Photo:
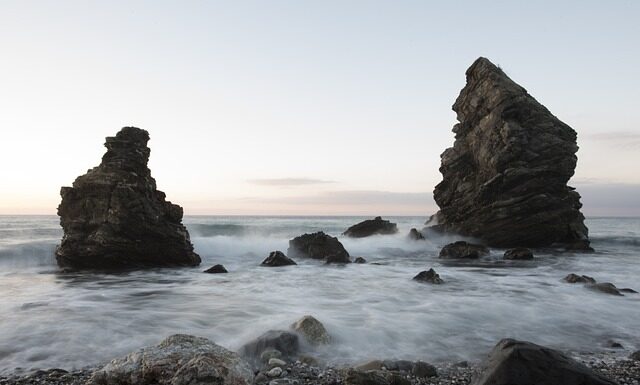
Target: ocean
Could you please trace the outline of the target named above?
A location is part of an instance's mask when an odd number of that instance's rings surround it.
[[[399,226],[400,234],[356,239],[339,238],[352,257],[363,256],[369,263],[325,266],[320,261],[297,259],[298,266],[268,268],[259,266],[272,250],[286,251],[289,239],[306,232],[321,231],[338,236],[348,227],[366,218],[360,217],[292,217],[186,216],[184,220],[196,249],[204,261],[198,268],[156,269],[118,274],[60,273],[55,262],[54,250],[62,235],[57,216],[0,216],[0,373],[55,367],[71,369],[102,363],[179,332],[206,337],[233,350],[269,329],[284,329],[307,313],[321,320],[333,338],[333,343],[313,353],[329,364],[351,364],[373,359],[395,358],[436,362],[481,359],[498,340],[508,336],[578,353],[609,351],[612,340],[622,343],[624,354],[640,348],[640,293],[618,297],[591,291],[581,285],[561,281],[569,273],[585,274],[620,287],[640,288],[640,218],[587,218],[595,254],[562,253],[556,250],[537,250],[533,261],[502,261],[503,250],[493,248],[489,257],[473,262],[451,262],[437,259],[441,246],[460,238],[432,237],[423,242],[411,241],[406,236],[411,227],[421,228],[427,217],[387,217]],[[428,285],[411,281],[414,275],[433,266],[446,284]],[[230,274],[203,274],[204,269],[221,262]]]

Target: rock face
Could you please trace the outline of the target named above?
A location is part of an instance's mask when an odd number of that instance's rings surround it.
[[[387,220],[383,220],[379,215],[372,220],[366,220],[348,228],[343,234],[343,235],[354,238],[361,238],[379,234],[383,235],[390,234],[394,234],[398,232],[397,225]]]
[[[478,58],[466,72],[467,82],[453,106],[459,121],[454,127],[455,143],[442,154],[440,171],[444,180],[435,187],[434,198],[440,209],[427,223],[436,231],[451,232],[480,239],[490,247],[540,247],[554,244],[563,245],[571,249],[589,249],[588,233],[581,211],[580,195],[566,184],[574,173],[577,160],[576,132],[553,115],[495,65],[485,58]]]
[[[260,264],[263,266],[275,267],[293,265],[297,265],[297,263],[285,255],[280,251],[274,251]]]
[[[468,243],[464,241],[459,241],[449,244],[442,248],[439,254],[439,258],[446,259],[475,259],[489,254],[489,250],[485,247],[481,245],[474,244]]]
[[[147,146],[149,135],[147,131],[132,127],[125,127],[113,137],[106,138],[106,152],[100,164],[75,180],[72,187],[63,187],[61,191],[62,201],[57,209],[64,235],[61,243],[56,250],[56,259],[60,267],[78,269],[123,269],[153,267],[198,266],[201,258],[194,252],[188,232],[182,222],[183,208],[165,200],[165,194],[156,189],[156,184],[147,166],[150,150]]]
[[[567,385],[612,385],[617,384],[601,376],[584,365],[577,362],[558,351],[527,342],[510,339],[503,339],[493,349],[484,365],[482,372],[472,380],[471,385],[556,385],[560,384]]]
[[[253,383],[253,373],[248,363],[240,358],[237,354],[226,349],[204,338],[185,335],[174,335],[169,337],[156,346],[145,348],[121,358],[112,361],[101,369],[94,372],[87,384],[94,385],[188,385],[223,384],[236,385],[248,385]]]
[[[291,329],[299,333],[312,345],[321,345],[330,343],[331,339],[326,329],[322,323],[312,316],[308,315],[302,318],[291,325]]]
[[[439,274],[437,274],[433,268],[431,268],[427,271],[423,271],[421,272],[412,279],[421,282],[435,284],[441,284],[445,282],[440,278]]]
[[[308,234],[304,234],[289,241],[289,247],[287,253],[290,257],[296,258],[300,257],[305,258],[320,259],[333,262],[349,263],[350,259],[349,254],[337,238],[328,235],[323,232]]]

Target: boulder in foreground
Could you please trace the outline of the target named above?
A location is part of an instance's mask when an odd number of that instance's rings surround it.
[[[379,216],[371,220],[366,220],[350,227],[343,234],[343,235],[354,238],[361,238],[379,234],[382,235],[394,234],[398,232],[397,225],[387,220],[384,220]]]
[[[148,347],[132,353],[122,358],[116,359],[94,373],[88,382],[89,385],[201,385],[216,384],[249,385],[253,383],[253,373],[248,363],[242,359],[236,354],[204,338],[178,334],[169,337],[156,346]]]
[[[114,136],[106,138],[106,151],[100,164],[75,180],[72,187],[63,187],[61,191],[62,201],[57,209],[64,235],[55,253],[58,264],[62,268],[111,270],[158,267],[195,266],[200,264],[200,257],[195,253],[187,230],[182,223],[183,208],[165,200],[165,194],[157,189],[147,164],[151,150],[146,146],[150,136],[147,131],[133,127],[125,127]]]
[[[439,258],[446,259],[477,259],[481,257],[489,254],[489,249],[481,245],[473,244],[463,241],[458,241],[453,243],[448,244],[442,248],[439,254]]]
[[[331,342],[331,338],[323,324],[313,316],[307,315],[302,318],[291,325],[291,329],[302,335],[310,344],[315,345],[327,344]]]
[[[350,263],[350,258],[349,254],[337,238],[326,234],[323,232],[315,232],[317,233],[304,234],[289,241],[289,247],[287,253],[290,257],[297,258],[308,258],[325,260],[335,263]]]
[[[478,58],[466,72],[467,82],[453,106],[459,123],[454,126],[455,140],[453,147],[446,149],[441,156],[442,182],[435,187],[434,198],[440,209],[428,223],[435,231],[449,232],[475,238],[492,247],[540,247],[558,245],[573,249],[589,250],[588,231],[584,223],[579,194],[566,184],[574,173],[577,161],[577,134],[573,129],[561,121],[486,58]]]
[[[589,368],[558,351],[528,342],[511,339],[502,339],[492,350],[482,370],[472,381],[471,385],[599,385],[615,385],[616,383],[603,377]]]
[[[276,350],[281,353],[284,357],[294,357],[299,351],[299,339],[297,334],[288,331],[278,330],[270,330],[244,345],[240,350],[240,354],[247,357],[254,358],[258,358],[266,351]]]

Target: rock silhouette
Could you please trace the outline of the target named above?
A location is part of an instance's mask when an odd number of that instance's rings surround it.
[[[385,235],[394,234],[398,232],[397,224],[393,223],[378,216],[373,219],[363,221],[348,228],[343,234],[343,235],[354,238],[361,238],[376,235]]]
[[[588,232],[581,211],[580,195],[566,184],[574,173],[577,160],[576,132],[553,115],[500,69],[485,58],[478,58],[466,72],[467,82],[453,106],[459,121],[454,127],[455,143],[441,155],[442,182],[435,187],[434,198],[440,209],[427,223],[433,230],[456,233],[476,238],[493,247],[539,247],[553,245],[561,245],[571,249],[589,250]]]
[[[151,150],[146,146],[150,136],[147,131],[133,127],[125,127],[113,137],[107,137],[105,145],[107,150],[100,164],[75,180],[72,187],[61,187],[62,201],[57,209],[64,235],[61,243],[56,250],[56,259],[60,267],[76,269],[102,269],[107,270],[158,267],[197,266],[201,260],[193,250],[188,231],[182,223],[183,208],[165,200],[165,194],[157,189],[147,164]]]

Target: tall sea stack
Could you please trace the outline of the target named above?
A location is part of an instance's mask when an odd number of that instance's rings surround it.
[[[188,232],[182,222],[183,208],[165,200],[165,194],[157,189],[147,164],[151,150],[146,146],[150,136],[147,131],[133,127],[125,127],[113,137],[107,137],[105,145],[107,150],[100,164],[75,180],[72,187],[61,187],[62,202],[57,209],[64,235],[61,243],[55,251],[59,267],[77,269],[101,269],[110,270],[155,267],[198,266],[201,260],[193,249]]]
[[[493,247],[539,247],[557,245],[578,249],[589,249],[588,233],[581,211],[580,194],[566,184],[574,173],[577,160],[576,132],[553,115],[500,69],[485,58],[478,58],[466,72],[467,82],[453,106],[459,123],[454,126],[455,144],[442,153],[440,170],[444,180],[435,187],[434,198],[440,209],[427,224],[436,230],[456,233],[477,238]]]

